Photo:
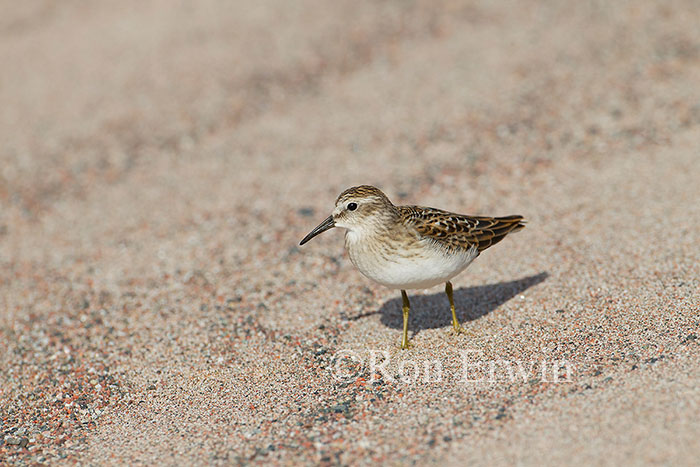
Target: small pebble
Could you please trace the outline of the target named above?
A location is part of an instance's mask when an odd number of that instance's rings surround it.
[[[21,439],[17,437],[12,436],[5,438],[5,444],[10,445],[19,445],[21,441]]]

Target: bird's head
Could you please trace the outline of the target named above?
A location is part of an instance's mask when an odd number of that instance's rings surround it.
[[[347,189],[338,196],[332,214],[307,235],[299,244],[303,245],[314,237],[334,227],[344,228],[355,233],[362,234],[374,231],[396,215],[396,208],[381,190],[375,187],[367,185],[362,185]]]

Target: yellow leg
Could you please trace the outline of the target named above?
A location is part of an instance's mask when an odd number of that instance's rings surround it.
[[[411,347],[408,341],[408,321],[410,308],[410,304],[405,290],[401,290],[402,297],[403,301],[403,335],[401,347],[403,349],[407,349]]]
[[[453,329],[455,333],[459,333],[464,332],[457,318],[453,298],[453,288],[451,282],[447,281],[445,287],[445,293],[447,294],[450,304],[452,315],[452,319]]]

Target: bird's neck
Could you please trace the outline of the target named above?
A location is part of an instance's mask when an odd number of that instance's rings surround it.
[[[398,210],[394,210],[378,213],[370,218],[360,226],[356,226],[346,231],[345,238],[346,246],[350,247],[367,241],[372,240],[387,238],[388,232],[395,228],[399,221]]]

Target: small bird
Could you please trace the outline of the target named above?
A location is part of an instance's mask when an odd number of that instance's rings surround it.
[[[408,321],[410,306],[406,290],[428,288],[444,283],[451,309],[453,330],[457,333],[462,332],[455,310],[451,279],[467,268],[480,252],[501,241],[507,234],[524,228],[523,216],[517,215],[498,217],[467,216],[429,207],[413,206],[395,206],[382,191],[373,186],[363,185],[350,188],[342,192],[337,199],[332,214],[301,240],[300,245],[304,245],[314,237],[334,227],[345,228],[345,246],[352,262],[363,275],[389,288],[400,289],[403,301],[403,334],[401,349],[410,348],[408,337]]]

